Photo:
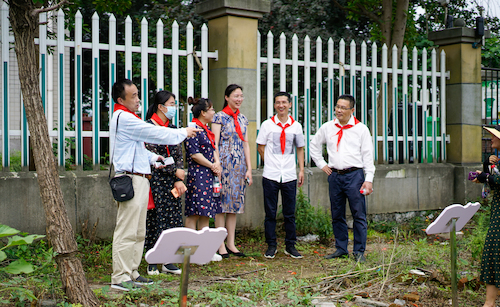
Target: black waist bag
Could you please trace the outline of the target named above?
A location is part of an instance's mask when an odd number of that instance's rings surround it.
[[[113,197],[116,201],[121,202],[128,201],[134,197],[134,191],[131,176],[123,175],[124,176],[113,177],[109,182],[112,191]]]

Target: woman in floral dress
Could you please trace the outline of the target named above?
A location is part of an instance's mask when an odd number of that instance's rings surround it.
[[[194,100],[191,96],[187,102],[192,105],[193,121],[200,128],[205,129],[194,137],[187,139],[185,143],[188,166],[187,187],[185,212],[186,218],[185,226],[194,230],[209,227],[209,219],[215,217],[217,213],[221,213],[220,201],[220,197],[213,197],[213,180],[215,176],[220,176],[220,165],[218,156],[215,147],[215,138],[213,133],[207,126],[212,120],[215,113],[211,101],[203,98]],[[223,258],[216,254],[212,258],[213,261],[219,261]]]
[[[223,110],[215,115],[212,126],[215,135],[215,139],[220,158],[222,168],[221,181],[221,201],[222,213],[217,215],[215,221],[216,227],[226,227],[228,233],[227,238],[227,246],[223,244],[219,249],[219,253],[223,258],[227,258],[231,254],[242,257],[247,256],[239,251],[235,244],[236,214],[244,213],[244,205],[246,184],[252,185],[252,178],[250,152],[247,133],[248,119],[244,115],[240,113],[240,108],[244,98],[241,85],[231,84],[225,89],[225,101]]]
[[[163,230],[178,227],[183,227],[181,197],[176,197],[172,194],[171,190],[175,188],[181,196],[186,191],[186,187],[183,182],[185,175],[181,145],[164,145],[150,144],[146,143],[146,148],[151,151],[166,158],[165,163],[167,166],[161,169],[152,168],[152,177],[150,181],[152,196],[149,203],[155,207],[148,210],[147,215],[145,246],[146,251],[153,248]],[[159,91],[155,96],[154,103],[149,107],[146,117],[148,123],[159,126],[164,126],[173,128],[177,127],[170,122],[175,115],[177,108],[174,95],[170,92],[166,91]],[[181,270],[173,264],[162,264],[161,269],[163,273],[181,274]],[[148,275],[159,275],[158,264],[148,264]]]
[[[483,163],[483,172],[478,171],[478,175],[474,182],[487,183],[490,187],[492,196],[491,201],[491,208],[490,225],[486,237],[482,256],[481,265],[480,280],[486,284],[486,299],[483,307],[495,307],[498,290],[500,286],[500,251],[498,243],[500,240],[500,174],[498,173],[499,165],[499,158],[495,155],[491,155],[488,160]],[[500,149],[500,124],[493,128],[483,127],[492,135],[491,142],[492,149]]]

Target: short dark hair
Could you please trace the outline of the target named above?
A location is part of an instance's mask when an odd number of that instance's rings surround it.
[[[122,79],[116,82],[115,82],[112,88],[112,94],[111,92],[112,97],[116,104],[117,103],[118,103],[117,99],[120,98],[125,99],[125,85],[129,86],[133,85],[133,82],[131,80],[127,79]]]
[[[349,101],[350,107],[351,109],[355,107],[355,98],[351,95],[345,94],[340,96],[339,96],[337,100],[337,101],[341,99]]]
[[[227,86],[225,90],[225,96],[227,96],[229,97],[234,90],[239,89],[243,91],[243,88],[239,85],[235,84],[231,84]],[[227,101],[224,96],[224,104],[223,108],[224,108],[228,105]]]
[[[188,100],[188,104],[192,105],[192,109],[191,109],[194,118],[198,118],[201,114],[201,110],[207,112],[213,105],[210,99],[206,98],[198,98],[194,99],[193,97],[189,97]]]
[[[274,102],[275,102],[277,97],[282,96],[288,97],[287,98],[288,102],[291,102],[291,96],[288,92],[280,91],[281,92],[277,92],[274,96]]]
[[[173,96],[175,100],[175,95],[172,93],[168,91],[163,90],[156,93],[154,99],[154,103],[150,105],[150,106],[147,111],[146,118],[146,120],[152,118],[153,114],[157,112],[159,104],[160,105],[166,103]]]

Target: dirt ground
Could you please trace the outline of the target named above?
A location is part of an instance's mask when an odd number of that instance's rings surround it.
[[[352,259],[338,259],[330,260],[324,259],[324,255],[334,252],[334,248],[317,243],[298,243],[297,248],[303,255],[304,259],[293,259],[283,253],[284,242],[279,242],[278,252],[273,260],[263,257],[266,247],[263,243],[249,243],[240,249],[250,257],[243,258],[231,257],[220,262],[214,262],[204,265],[190,264],[189,289],[196,291],[217,283],[231,283],[239,279],[252,280],[258,277],[262,281],[290,281],[295,278],[305,281],[303,289],[315,296],[310,306],[320,306],[326,303],[334,303],[338,306],[385,306],[375,304],[379,302],[391,307],[402,306],[434,307],[451,306],[451,295],[449,275],[430,263],[429,270],[423,269],[425,276],[408,275],[408,261],[403,254],[393,253],[394,242],[377,239],[368,242],[366,254],[367,262],[359,265]],[[459,306],[481,306],[485,293],[484,286],[479,287],[468,282],[465,288],[459,291]],[[165,287],[179,289],[180,277],[160,275],[155,281]],[[272,301],[271,306],[287,306],[291,302],[285,297],[286,289],[283,289],[283,295],[278,294]],[[111,290],[107,293],[112,296],[124,295],[119,291]],[[92,288],[102,288],[104,283],[93,283]],[[403,249],[408,243],[402,242],[397,245],[397,249]],[[398,300],[405,300],[405,305],[392,304]],[[191,306],[196,306],[195,302],[190,302]],[[363,297],[362,301],[355,296]],[[433,239],[429,238],[430,245]]]

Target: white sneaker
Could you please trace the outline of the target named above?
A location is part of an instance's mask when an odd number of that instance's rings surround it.
[[[217,254],[214,254],[211,260],[212,261],[220,261],[222,260],[222,256],[216,253]]]
[[[165,273],[169,273],[179,275],[182,273],[182,270],[174,265],[175,264],[170,263],[168,264],[166,264],[162,265],[162,272]]]
[[[148,275],[159,275],[160,273],[156,265],[148,265],[147,271]]]

